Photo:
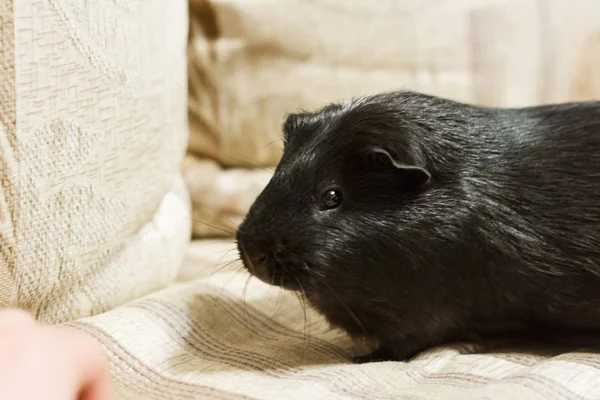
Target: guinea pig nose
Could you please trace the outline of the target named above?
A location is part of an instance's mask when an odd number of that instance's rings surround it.
[[[261,265],[266,263],[268,258],[268,256],[264,253],[260,253],[258,254],[253,256],[252,258],[253,264],[257,265]]]
[[[266,283],[270,283],[272,279],[270,270],[269,265],[269,256],[265,253],[258,253],[252,255],[248,257],[249,261],[249,272],[260,280]]]

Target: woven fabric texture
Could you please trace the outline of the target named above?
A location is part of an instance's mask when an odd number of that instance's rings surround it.
[[[133,0],[91,2],[63,0],[1,1],[0,106],[1,110],[0,159],[2,188],[0,192],[0,303],[29,310],[42,322],[61,322],[102,312],[139,296],[164,287],[175,279],[190,234],[189,198],[179,170],[187,143],[187,86],[186,82],[187,4],[184,0],[142,2]]]
[[[329,102],[393,89],[411,89],[483,105],[514,106],[596,98],[600,92],[597,48],[600,41],[600,2],[593,0],[428,0],[385,0],[374,2],[359,0],[323,0],[313,1],[291,0],[191,0],[191,39],[188,51],[190,63],[190,148],[195,152],[215,159],[225,166],[271,166],[276,164],[281,154],[281,146],[271,145],[281,139],[281,124],[286,113],[320,107]]]
[[[600,355],[585,349],[540,349],[489,351],[465,343],[432,348],[419,354],[407,363],[398,362],[355,365],[350,362],[351,357],[366,352],[366,346],[352,341],[342,332],[330,329],[322,317],[310,310],[305,311],[293,293],[280,291],[241,272],[235,261],[234,242],[201,240],[193,243],[188,252],[178,285],[127,304],[102,315],[80,320],[72,325],[96,337],[107,351],[115,380],[117,400],[237,399],[244,400],[368,399],[453,400],[585,400],[600,399]]]
[[[264,168],[232,168],[224,169],[214,160],[207,158],[201,158],[189,153],[185,158],[182,168],[184,179],[192,200],[192,219],[193,236],[198,237],[232,237],[252,203],[268,182],[272,175],[272,170]]]

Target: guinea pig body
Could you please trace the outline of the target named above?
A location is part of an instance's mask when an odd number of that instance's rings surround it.
[[[380,347],[371,355],[358,357],[356,361],[404,360],[429,347],[452,341],[537,333],[600,332],[600,102],[573,103],[514,109],[478,107],[414,92],[395,92],[369,96],[341,105],[333,104],[315,113],[291,114],[284,125],[284,153],[270,182],[254,202],[237,233],[238,248],[246,269],[265,282],[301,292],[333,324],[356,336],[376,341]]]

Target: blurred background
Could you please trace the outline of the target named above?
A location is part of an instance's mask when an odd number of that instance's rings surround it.
[[[559,102],[600,99],[600,0],[271,0],[190,0],[190,31],[188,49],[190,142],[183,169],[193,202],[193,233],[196,238],[230,237],[257,195],[268,181],[282,151],[281,124],[286,113],[304,109],[315,109],[331,102],[384,91],[410,89],[462,101],[491,106],[523,106]]]

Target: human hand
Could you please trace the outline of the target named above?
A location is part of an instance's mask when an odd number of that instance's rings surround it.
[[[8,309],[0,311],[0,400],[112,400],[112,390],[108,364],[101,347],[93,338],[78,330],[61,327],[40,325],[28,314],[19,310]]]

